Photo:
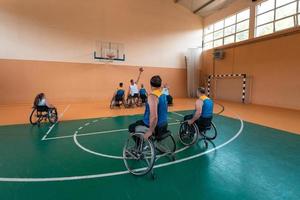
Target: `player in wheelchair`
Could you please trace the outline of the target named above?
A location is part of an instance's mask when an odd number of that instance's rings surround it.
[[[202,87],[201,87],[197,89],[197,94],[198,98],[196,101],[194,114],[184,116],[184,122],[181,124],[179,132],[179,136],[180,140],[183,144],[188,146],[193,144],[197,141],[200,136],[202,136],[206,146],[207,148],[207,140],[212,140],[216,138],[217,134],[216,128],[212,121],[213,115],[213,108],[214,104],[212,100],[205,95],[206,90]]]
[[[167,84],[164,84],[162,92],[166,95],[168,105],[171,106],[173,105],[173,98],[170,94],[169,88]]]
[[[174,160],[174,153],[176,149],[175,141],[168,129],[167,121],[168,109],[166,97],[161,91],[161,84],[162,80],[159,76],[155,76],[151,78],[150,84],[152,92],[149,94],[148,99],[146,106],[143,120],[140,120],[130,125],[129,128],[130,136],[126,142],[123,151],[124,162],[126,167],[132,174],[137,175],[144,175],[152,171],[153,166],[156,160],[156,154],[161,153],[164,155],[170,155]]]
[[[139,91],[137,83],[138,83],[138,79],[137,82],[133,82],[135,81],[132,79],[130,81],[130,85],[128,91],[127,99],[127,103],[128,107],[140,106],[139,105]]]
[[[146,104],[148,96],[148,94],[146,90],[147,89],[145,89],[143,84],[141,84],[141,87],[139,91],[139,103],[141,106]]]
[[[120,108],[122,104],[125,108],[126,107],[125,98],[125,90],[123,88],[123,83],[121,83],[123,82],[119,83],[119,87],[113,95],[110,105],[110,108],[113,109],[114,107],[118,107]]]
[[[52,105],[48,103],[47,99],[44,93],[39,93],[35,98],[33,106],[33,110],[30,116],[30,122],[32,125],[36,125],[40,126],[40,124],[43,120],[45,121],[47,120],[52,124],[56,123],[58,119],[57,109]]]

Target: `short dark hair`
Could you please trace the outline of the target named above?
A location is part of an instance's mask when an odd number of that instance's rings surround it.
[[[198,90],[199,93],[204,94],[206,93],[206,88],[202,87],[199,87]]]
[[[132,80],[131,78],[130,82],[134,82],[133,78]]]
[[[150,81],[150,83],[152,87],[157,87],[155,88],[161,87],[162,81],[161,77],[158,75],[156,75],[152,77]]]
[[[121,81],[119,84],[119,87],[123,87],[123,83]]]

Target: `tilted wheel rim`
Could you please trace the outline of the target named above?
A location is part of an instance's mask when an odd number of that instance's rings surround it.
[[[135,141],[131,135],[127,140],[124,146],[123,151],[123,159],[125,166],[128,170],[131,173],[138,176],[146,175],[148,173],[152,170],[155,160],[155,152],[153,144],[154,143],[150,140],[145,140],[142,145],[142,149],[143,149],[140,153],[141,155],[140,157],[135,155],[134,156],[130,155],[134,153],[128,151],[134,147],[132,146],[136,143],[131,143]],[[134,136],[136,136],[141,139],[142,137],[143,139],[143,133],[135,133]],[[138,163],[136,167],[132,167],[131,165],[135,165],[132,163],[134,162]],[[141,166],[141,162],[142,163],[146,164],[146,166]],[[146,151],[147,149],[144,150],[144,146],[145,147],[147,147],[149,151]]]

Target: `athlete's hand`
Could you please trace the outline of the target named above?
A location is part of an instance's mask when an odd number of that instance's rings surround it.
[[[187,121],[188,125],[192,125],[194,122],[191,120],[189,120]]]
[[[144,139],[148,140],[148,139],[152,134],[152,132],[151,131],[147,131],[144,135]]]

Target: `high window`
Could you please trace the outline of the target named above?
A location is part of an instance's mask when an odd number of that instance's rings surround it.
[[[219,21],[204,28],[204,48],[205,50],[236,42],[241,42],[239,41],[247,40],[249,37],[249,27],[250,9],[247,9],[240,12]]]
[[[300,0],[266,0],[256,6],[256,14],[255,33],[255,37],[257,37],[273,33],[278,31],[297,26],[300,22]]]

